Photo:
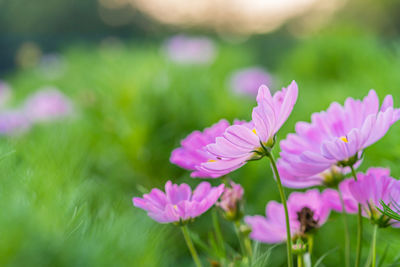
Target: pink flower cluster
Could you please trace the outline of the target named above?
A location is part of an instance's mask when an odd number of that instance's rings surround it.
[[[400,181],[391,177],[390,174],[390,170],[385,168],[371,168],[365,173],[357,173],[357,181],[349,178],[341,182],[339,186],[340,193],[342,194],[346,213],[357,213],[358,208],[358,204],[361,204],[363,216],[368,218],[382,227],[389,225],[400,227],[400,223],[399,223],[384,217],[378,209],[382,209],[381,201],[389,204],[389,206],[395,203],[400,203],[400,195],[396,189],[400,188]],[[342,208],[338,192],[331,189],[327,189],[329,197],[327,199],[332,209],[341,212]]]
[[[281,90],[272,95],[265,85],[260,86],[257,98],[257,105],[253,110],[251,123],[237,120],[231,126],[227,120],[222,120],[201,132],[195,131],[181,141],[181,146],[172,152],[170,161],[175,164],[191,171],[191,177],[208,178],[218,178],[238,168],[254,158],[260,158],[270,151],[275,142],[275,135],[289,116],[297,99],[298,91],[297,84],[293,81],[288,87]],[[216,203],[218,198],[207,199],[207,203],[212,204],[205,209],[193,208],[193,215],[187,210],[191,205],[188,186],[184,184],[181,185],[183,189],[176,190],[177,194],[185,197],[174,202],[167,196],[173,196],[168,191],[171,186],[169,181],[166,186],[166,197],[157,189],[153,189],[149,195],[144,195],[143,199],[134,198],[134,205],[147,211],[149,216],[159,222],[175,222],[196,217]],[[239,184],[231,183],[231,188],[226,188],[221,200],[218,204],[227,214],[233,214],[237,212],[237,206],[243,195],[243,189]],[[195,201],[202,200],[196,196]],[[184,199],[186,204],[180,201]],[[177,184],[173,186],[180,188]]]
[[[62,118],[71,114],[73,110],[71,101],[63,94],[58,90],[54,88],[44,88],[34,93],[26,99],[22,106],[18,108],[12,108],[10,109],[5,107],[7,101],[10,97],[12,92],[10,88],[1,83],[0,84],[0,101],[2,109],[0,111],[0,135],[15,135],[26,131],[36,123],[47,122]]]
[[[210,127],[211,128],[206,128],[203,132],[197,131],[193,132],[181,141],[181,146],[173,151],[171,155],[170,160],[172,163],[189,170],[192,171],[191,177],[210,178],[216,178],[221,175],[206,172],[201,170],[200,167],[201,163],[206,162],[209,160],[215,160],[215,157],[208,153],[206,149],[206,146],[211,143],[215,142],[215,139],[223,134],[226,129],[230,126],[229,122],[225,120],[220,120],[220,121]]]
[[[212,40],[205,37],[192,37],[184,35],[176,35],[167,40],[164,47],[164,51],[170,60],[180,64],[190,65],[195,64],[209,64],[213,62],[216,56],[216,49],[215,45]]]
[[[135,206],[147,211],[148,216],[160,223],[183,222],[188,221],[197,217],[205,212],[214,205],[223,192],[224,188],[223,184],[217,187],[213,187],[207,182],[201,182],[192,193],[190,186],[186,184],[177,185],[168,180],[165,186],[165,193],[158,189],[152,189],[150,193],[143,196],[143,198],[133,198],[133,202]]]
[[[296,123],[296,133],[288,135],[280,144],[282,150],[278,164],[279,171],[283,177],[283,182],[286,186],[294,188],[303,188],[316,185],[323,185],[327,183],[338,173],[349,173],[348,166],[359,164],[363,150],[383,137],[393,123],[400,119],[400,110],[393,107],[393,99],[391,95],[386,96],[380,108],[379,101],[376,91],[372,90],[362,101],[348,98],[343,106],[335,102],[325,111],[314,113],[311,117],[311,123],[301,122]]]
[[[222,120],[208,129],[205,129],[203,133],[196,131],[191,134],[181,142],[182,147],[175,149],[172,153],[171,158],[171,162],[192,171],[191,177],[212,178],[217,178],[237,169],[243,165],[249,160],[259,157],[259,153],[263,153],[263,147],[271,147],[274,143],[274,139],[275,135],[289,116],[297,99],[298,89],[297,84],[293,81],[288,87],[281,90],[272,95],[267,86],[261,86],[258,93],[257,100],[258,105],[253,110],[252,116],[253,120],[250,122],[235,121],[234,125],[229,126],[228,121]]]
[[[270,87],[272,84],[272,78],[270,74],[261,67],[250,67],[248,68],[238,70],[231,74],[229,81],[229,86],[236,94],[241,95],[247,95],[253,97],[257,95],[259,87],[262,83]]]
[[[195,131],[181,141],[181,146],[172,152],[170,162],[191,171],[191,177],[202,178],[217,178],[225,176],[243,166],[248,162],[268,157],[271,163],[281,196],[282,204],[271,200],[266,206],[265,216],[245,216],[244,222],[251,227],[250,238],[265,243],[275,243],[287,241],[288,253],[288,261],[291,261],[291,240],[297,240],[302,246],[308,242],[311,235],[327,221],[331,211],[359,214],[359,221],[362,221],[361,214],[377,227],[400,226],[400,222],[383,211],[389,207],[400,213],[400,181],[391,177],[389,169],[379,168],[370,168],[365,174],[355,171],[362,163],[365,149],[384,137],[392,125],[400,119],[400,109],[394,108],[392,95],[387,95],[381,104],[375,91],[371,90],[363,100],[347,98],[343,106],[335,102],[330,105],[328,109],[311,115],[311,122],[297,122],[294,132],[280,142],[280,157],[275,165],[272,149],[276,143],[276,135],[291,113],[297,100],[298,94],[298,85],[294,81],[288,86],[272,94],[267,86],[263,85],[259,87],[256,99],[258,105],[252,109],[252,120],[248,122],[235,120],[232,126],[227,120],[221,120],[202,132]],[[226,218],[240,225],[244,190],[241,185],[231,182],[230,186],[212,187],[208,182],[202,182],[193,193],[187,184],[173,185],[169,180],[165,187],[165,193],[155,189],[141,198],[133,198],[134,205],[146,211],[150,217],[161,223],[185,223],[199,216],[216,204],[224,213]],[[306,188],[314,186],[324,186],[326,190],[311,189],[305,192],[294,192],[289,195],[287,203],[281,183],[285,186],[292,188]],[[360,249],[356,255],[361,255]]]
[[[321,194],[317,189],[313,189],[304,193],[294,192],[290,195],[287,202],[288,206],[291,231],[292,238],[297,236],[301,237],[323,225],[327,220],[331,211],[331,207],[325,199],[325,192]],[[255,240],[266,243],[278,243],[286,240],[286,235],[285,218],[283,205],[274,201],[270,201],[266,207],[266,217],[257,215],[255,216],[245,216],[245,222],[253,228],[250,237]]]

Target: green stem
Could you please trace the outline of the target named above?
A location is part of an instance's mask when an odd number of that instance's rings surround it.
[[[356,182],[357,180],[357,176],[353,166],[350,166],[353,177]]]
[[[310,234],[307,239],[308,239],[308,252],[310,255],[311,256],[313,251],[314,241],[314,235]]]
[[[358,204],[358,212],[357,223],[358,227],[357,236],[357,247],[356,262],[355,266],[357,267],[360,266],[361,257],[362,249],[362,230],[363,228],[362,223],[362,219],[361,206],[362,205]]]
[[[219,246],[221,250],[223,258],[227,257],[226,256],[226,251],[224,242],[220,226],[219,224],[217,210],[215,209],[213,209],[212,214],[212,219],[214,227],[217,240]]]
[[[345,206],[342,193],[341,192],[339,188],[337,188],[342,208],[342,215],[344,227],[345,237],[345,266],[348,267],[350,266],[350,237],[349,230],[346,213],[345,210]]]
[[[287,240],[287,251],[288,267],[292,267],[293,265],[292,250],[292,242],[290,230],[290,226],[287,206],[285,193],[283,188],[278,170],[276,164],[275,160],[271,152],[270,154],[269,152],[268,156],[271,162],[272,167],[277,183],[282,203],[284,207],[286,224]]]
[[[252,250],[252,246],[250,238],[249,238],[248,235],[244,236],[244,243],[247,253],[247,254],[249,257],[249,261],[251,261],[253,254]]]
[[[234,221],[235,232],[236,232],[238,238],[241,251],[241,252],[244,258],[245,256],[246,258],[246,253],[243,237],[240,231],[240,222],[238,221]]]
[[[304,265],[303,256],[304,255],[300,253],[300,254],[297,255],[297,267],[303,267]]]
[[[190,237],[189,231],[187,226],[186,225],[182,225],[181,228],[183,235],[189,250],[192,256],[194,262],[197,267],[202,267],[202,265],[196,250]]]
[[[374,225],[373,235],[372,240],[372,267],[376,267],[376,242],[378,229],[378,225]]]
[[[356,258],[355,267],[359,267],[360,265],[362,250],[362,215],[361,204],[358,204],[358,212],[357,223],[358,227],[357,236],[357,243]],[[353,166],[350,166],[354,180],[357,181],[357,176]]]

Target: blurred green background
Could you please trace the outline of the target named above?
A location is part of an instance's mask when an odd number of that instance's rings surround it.
[[[382,99],[387,93],[394,96],[396,106],[400,106],[400,4],[395,1],[349,1],[327,21],[317,27],[296,31],[289,22],[272,32],[242,35],[230,34],[208,28],[169,26],[158,22],[132,7],[135,17],[119,25],[109,25],[98,15],[98,1],[52,1],[0,0],[0,78],[12,87],[13,96],[10,106],[18,106],[29,94],[44,86],[55,86],[72,99],[75,110],[74,117],[50,123],[35,125],[30,131],[18,136],[2,136],[0,140],[0,211],[0,266],[191,266],[192,262],[180,232],[175,226],[156,224],[144,212],[132,206],[131,198],[153,187],[162,187],[168,179],[178,183],[185,182],[195,186],[200,180],[191,179],[188,172],[169,163],[170,153],[186,135],[194,130],[206,128],[220,119],[249,119],[256,99],[236,95],[230,90],[227,79],[234,70],[256,65],[265,67],[274,77],[274,88],[285,86],[293,79],[299,84],[299,99],[292,114],[278,135],[280,140],[293,130],[296,120],[308,121],[312,113],[327,108],[332,101],[343,103],[347,96],[362,98],[373,87]],[[246,214],[263,214],[267,201],[280,199],[266,159],[248,164],[229,176],[245,188]],[[176,33],[207,36],[214,40],[217,50],[215,62],[207,65],[181,65],[168,60],[161,48],[165,39]],[[385,138],[367,150],[361,171],[373,166],[391,167],[393,177],[400,177],[400,126],[395,124]],[[341,216],[333,213],[327,224],[320,229],[315,240],[315,260],[335,247],[340,249],[326,256],[321,266],[343,266],[343,232]],[[398,230],[384,229],[378,235],[378,259],[384,258],[383,266],[398,266],[400,246]],[[190,226],[205,241],[211,229],[209,211]],[[56,75],[46,75],[54,66],[46,67],[40,58],[48,54],[55,55],[62,61],[62,70]],[[281,245],[273,249],[267,266],[284,266],[285,246]],[[232,226],[221,219],[224,234],[233,248],[238,247]],[[364,262],[367,256],[371,234],[370,225],[365,220]],[[355,245],[355,217],[350,217],[353,249]],[[204,251],[199,249],[205,263]],[[269,245],[260,248],[267,251]]]

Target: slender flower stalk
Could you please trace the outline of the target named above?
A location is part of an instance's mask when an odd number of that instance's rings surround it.
[[[362,251],[362,228],[363,230],[362,221],[362,209],[361,204],[358,204],[358,208],[357,229],[357,241],[356,260],[355,265],[356,267],[360,266],[361,257]],[[357,175],[355,171],[353,166],[350,166],[353,177],[356,182],[357,180]]]
[[[307,240],[308,248],[308,252],[310,255],[311,257],[313,250],[314,240],[314,236],[315,235],[311,234],[309,236],[308,234]]]
[[[349,229],[348,225],[347,216],[345,212],[345,205],[342,192],[341,192],[338,187],[338,192],[341,204],[342,210],[342,215],[344,227],[345,237],[345,266],[348,267],[350,266],[350,238]]]
[[[363,228],[362,223],[362,217],[361,204],[358,204],[358,213],[357,224],[358,228],[357,235],[357,240],[356,261],[355,265],[356,267],[360,266],[361,257],[362,251],[362,232]]]
[[[216,236],[218,244],[221,250],[223,258],[227,257],[226,256],[226,251],[224,242],[220,226],[219,224],[217,210],[213,209],[212,214],[212,219]]]
[[[235,231],[237,235],[240,247],[241,253],[243,256],[243,258],[247,258],[245,259],[249,260],[249,258],[246,251],[244,239],[242,234],[240,230],[240,223],[239,221],[235,221],[234,224]],[[250,264],[249,265],[250,267]]]
[[[189,250],[192,256],[194,262],[197,267],[202,267],[202,264],[200,260],[196,250],[192,241],[190,237],[189,231],[187,225],[182,225],[181,228],[183,235]]]
[[[251,267],[251,260],[253,256],[252,246],[251,241],[248,235],[249,234],[245,235],[244,236],[244,243],[247,254],[249,257],[249,261]]]
[[[377,224],[375,225],[374,226],[372,241],[372,267],[376,267],[376,241],[378,229],[378,225]]]
[[[283,205],[285,213],[286,229],[287,237],[286,241],[287,245],[287,252],[288,266],[291,267],[293,266],[292,257],[292,242],[290,230],[290,225],[288,211],[285,194],[281,181],[274,157],[273,156],[270,152],[268,156],[271,162],[272,168],[277,182],[278,188],[280,195],[281,201]]]
[[[243,230],[244,225],[242,224],[240,220],[238,220],[232,223],[234,223],[235,230],[238,236],[239,241],[243,256],[244,259],[248,266],[252,266],[252,256],[253,258],[252,246],[251,241],[248,234],[250,233],[246,230]]]
[[[300,267],[304,267],[304,263],[303,254],[298,254],[297,257],[297,266]]]

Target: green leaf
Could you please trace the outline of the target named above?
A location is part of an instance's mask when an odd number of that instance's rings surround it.
[[[252,263],[252,267],[256,267],[261,266],[259,267],[267,266],[267,263],[272,253],[272,250],[281,244],[276,244],[272,246],[269,247],[266,251],[261,254],[260,254],[259,249],[259,245],[257,241],[256,243],[256,247],[254,250],[254,254]],[[258,255],[259,253],[260,255]]]
[[[319,266],[326,257],[330,254],[331,254],[337,250],[338,250],[337,246],[336,248],[330,250],[322,255],[316,262],[314,266],[315,267]]]

